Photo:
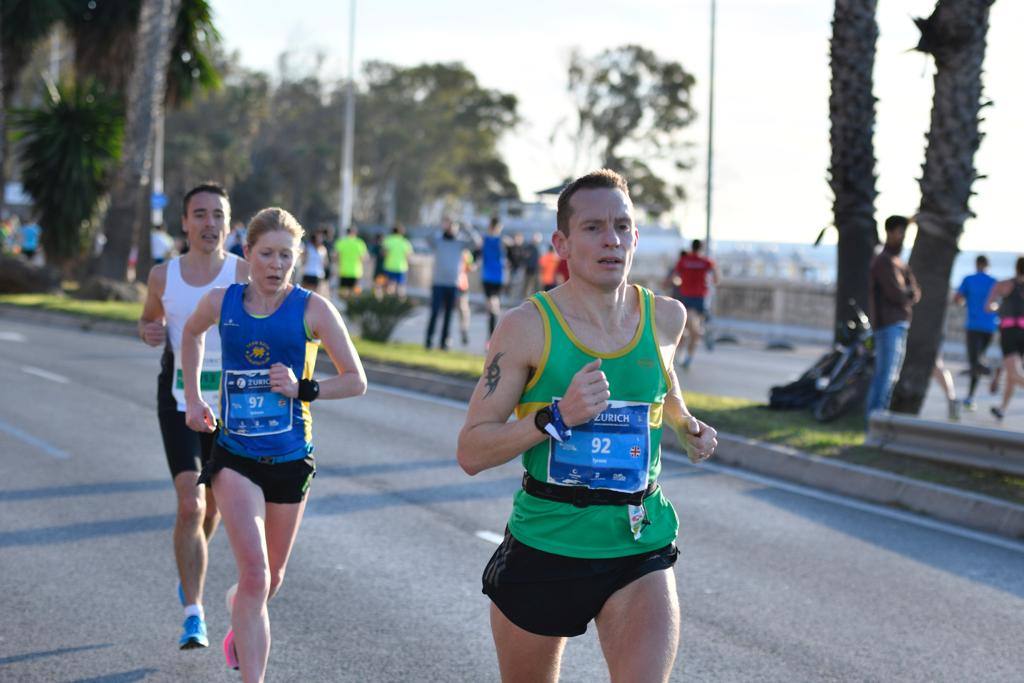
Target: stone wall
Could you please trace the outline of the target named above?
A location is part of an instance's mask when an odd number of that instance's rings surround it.
[[[828,330],[832,329],[834,322],[834,304],[835,290],[833,285],[764,279],[731,279],[718,285],[713,304],[713,314],[722,318],[786,326],[791,325]],[[946,342],[964,343],[965,308],[951,303],[947,311],[946,326]]]

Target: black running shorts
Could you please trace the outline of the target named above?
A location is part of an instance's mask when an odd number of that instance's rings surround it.
[[[1000,345],[1004,357],[1016,355],[1020,356],[1024,355],[1024,329],[1020,328],[1002,328],[1000,331]]]
[[[187,427],[185,419],[185,413],[178,410],[177,403],[171,392],[173,369],[173,353],[166,346],[161,361],[161,371],[158,377],[158,390],[157,394],[158,418],[166,456],[172,478],[183,472],[191,471],[199,472],[204,464],[209,460],[214,440],[214,434],[201,434]]]
[[[244,476],[261,489],[266,503],[292,504],[299,503],[305,498],[316,470],[313,456],[293,461],[275,464],[268,464],[237,455],[227,450],[219,443],[214,443],[211,459],[204,465],[199,481],[200,484],[211,484],[217,473],[224,468],[230,469]]]
[[[522,629],[538,635],[571,637],[585,633],[589,622],[597,616],[610,596],[620,589],[649,573],[671,568],[677,560],[678,550],[674,543],[653,551],[623,557],[603,559],[585,559],[568,557],[537,550],[518,541],[506,530],[504,540],[492,556],[483,573],[483,591],[510,621]]]
[[[504,286],[501,283],[489,282],[483,282],[482,284],[485,296],[489,298],[500,295]]]

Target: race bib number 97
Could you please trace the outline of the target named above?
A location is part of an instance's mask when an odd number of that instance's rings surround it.
[[[289,431],[292,425],[292,399],[270,390],[269,369],[258,370],[236,371],[224,370],[224,388],[226,395],[226,413],[223,419],[226,429],[231,433],[246,436],[262,436],[281,433]]]
[[[589,422],[572,427],[572,436],[562,443],[550,439],[548,483],[583,486],[631,493],[645,489],[648,484],[648,473],[650,462],[650,429],[649,425],[650,403],[611,401],[608,408]]]

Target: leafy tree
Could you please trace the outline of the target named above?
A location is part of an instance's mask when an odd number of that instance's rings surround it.
[[[35,45],[46,36],[57,21],[63,16],[61,0],[1,0],[0,5],[0,64],[3,68],[0,74],[0,99],[3,107],[13,107],[15,90],[19,83],[21,74],[28,62]],[[8,162],[10,149],[7,135],[0,135],[0,188],[6,187]],[[3,206],[3,192],[0,190],[0,210]],[[0,133],[4,127],[0,122]]]
[[[979,112],[982,107],[982,73],[990,8],[994,0],[938,0],[931,17],[914,20],[922,34],[916,50],[933,56],[936,65],[932,111],[922,176],[919,182],[922,196],[916,220],[918,232],[909,263],[922,289],[922,299],[915,309],[908,340],[907,356],[893,397],[892,409],[900,412],[919,413],[941,343],[948,301],[950,278],[965,220],[973,215],[968,204],[973,183],[978,177],[973,159],[981,140]]]
[[[262,192],[256,191],[250,200],[246,192],[239,194],[240,184],[253,173],[253,149],[269,115],[270,83],[265,74],[244,69],[235,62],[217,56],[214,69],[224,77],[221,89],[203,92],[178,109],[167,112],[166,124],[164,191],[169,198],[181,198],[190,187],[206,180],[222,182],[231,194],[234,216],[244,219],[264,206]],[[165,222],[170,230],[180,227],[180,212],[173,200],[165,214]]]
[[[272,93],[267,105],[268,111],[254,145],[251,161],[252,173],[235,191],[236,209],[249,214],[264,206],[273,205],[286,206],[307,226],[334,219],[337,215],[336,202],[339,185],[339,159],[342,119],[340,104],[330,101],[330,95],[316,77],[309,76],[282,82]]]
[[[852,318],[853,312],[847,304],[852,298],[862,310],[868,311],[868,285],[870,264],[878,238],[875,218],[876,178],[873,136],[875,124],[875,102],[872,76],[878,32],[876,17],[877,0],[836,0],[831,43],[831,94],[829,100],[830,117],[831,163],[829,171],[829,184],[833,194],[833,220],[839,234],[837,249],[836,328]]]
[[[148,220],[144,220],[147,207],[143,190],[147,190],[154,120],[160,113],[165,95],[167,67],[170,56],[170,28],[179,8],[180,0],[143,0],[136,37],[136,55],[129,84],[124,155],[112,187],[112,200],[106,223],[107,242],[98,264],[99,275],[118,280],[126,280],[129,252],[139,226],[148,225]],[[141,234],[148,238],[148,229]]]
[[[136,49],[134,40],[140,16],[141,0],[120,0],[116,2],[96,2],[92,0],[64,0],[66,4],[66,22],[74,47],[76,73],[81,77],[90,77],[125,97]],[[171,54],[168,64],[166,99],[168,106],[175,107],[191,98],[196,90],[216,89],[221,84],[215,67],[216,49],[220,41],[220,35],[213,23],[210,0],[180,0],[171,39]]]
[[[496,148],[501,137],[519,123],[516,96],[480,86],[474,74],[459,63],[423,64],[409,68],[381,62],[370,62],[363,67],[366,84],[357,104],[355,172],[363,198],[361,219],[380,223],[389,212],[387,204],[393,201],[397,218],[414,221],[422,204],[446,197],[467,198],[483,206],[500,198],[519,195]]]
[[[40,223],[45,226],[42,235],[42,243],[50,262],[64,267],[81,255],[91,236],[98,205],[107,188],[112,170],[119,156],[123,127],[123,118],[119,101],[92,83],[83,87],[67,84],[54,87],[42,108],[17,110],[12,114],[12,124],[22,141],[22,182],[38,210]]]
[[[664,213],[686,197],[683,186],[673,182],[654,169],[651,160],[678,171],[686,168],[688,164],[681,156],[684,145],[678,134],[696,118],[691,101],[691,89],[696,79],[679,63],[660,60],[654,52],[637,45],[625,45],[588,58],[576,51],[571,57],[568,73],[568,90],[574,102],[577,120],[573,136],[577,151],[577,160],[589,164],[585,150],[597,150],[599,164],[624,173],[628,177],[635,202],[654,217]]]

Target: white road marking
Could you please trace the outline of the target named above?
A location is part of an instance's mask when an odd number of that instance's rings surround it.
[[[17,342],[26,342],[26,337],[20,333],[8,331],[0,331],[0,341]]]
[[[484,530],[475,531],[475,536],[483,540],[499,545],[503,542],[504,538],[503,535]]]
[[[1024,553],[1024,544],[1010,539],[962,527],[880,505],[874,504],[796,484],[739,469],[707,462],[697,465],[692,464],[687,457],[676,453],[663,451],[662,458],[669,461],[700,469],[706,469],[722,474],[769,486],[792,493],[911,524],[920,527],[944,532],[953,535],[1017,552]]]
[[[31,366],[23,366],[22,371],[26,373],[46,379],[55,382],[65,384],[70,383],[71,380],[61,375],[42,369]]]
[[[63,460],[71,458],[67,452],[55,447],[40,439],[14,426],[0,420],[0,431],[4,432],[17,439],[29,445],[37,448],[54,458]]]

